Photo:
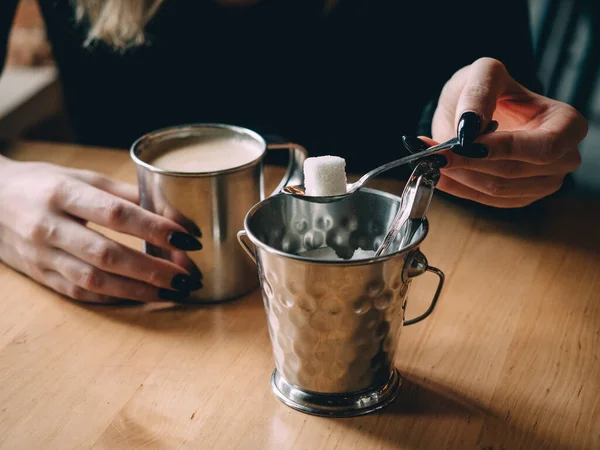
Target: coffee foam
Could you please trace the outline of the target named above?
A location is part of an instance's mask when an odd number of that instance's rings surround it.
[[[243,166],[259,158],[263,152],[263,148],[256,142],[245,140],[221,139],[215,139],[171,149],[149,162],[153,166],[164,170],[177,172],[194,173],[221,171]]]

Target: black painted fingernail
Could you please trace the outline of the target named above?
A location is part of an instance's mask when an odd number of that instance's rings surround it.
[[[169,236],[168,241],[172,246],[182,250],[187,250],[189,251],[202,249],[202,245],[196,238],[189,234],[181,232],[172,232]]]
[[[182,274],[178,274],[173,277],[171,283],[171,287],[177,291],[188,292],[197,290],[201,288],[202,284],[199,279],[194,278],[188,275]]]
[[[488,125],[482,134],[486,134],[495,132],[498,128],[499,124],[497,121],[493,120],[488,124]]]
[[[412,153],[417,153],[426,149],[430,146],[420,139],[416,137],[410,136],[403,136],[402,141],[405,147]]]
[[[163,300],[174,301],[183,301],[189,297],[189,291],[183,292],[179,291],[175,291],[161,288],[159,291],[159,298]]]
[[[488,149],[484,145],[477,143],[475,143],[465,147],[459,146],[452,147],[452,151],[457,154],[464,157],[469,158],[479,159],[487,157],[489,153]]]
[[[442,168],[448,165],[448,160],[446,156],[440,154],[436,154],[424,159],[430,161],[437,169]]]
[[[462,114],[457,127],[457,135],[461,146],[465,147],[473,143],[479,135],[482,121],[480,115],[471,111],[467,111]]]
[[[194,236],[202,238],[202,233],[201,231],[196,224],[192,223],[191,223],[190,227],[192,228],[191,231]]]

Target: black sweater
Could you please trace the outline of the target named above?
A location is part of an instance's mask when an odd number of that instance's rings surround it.
[[[327,15],[322,15],[323,0],[263,0],[252,7],[220,7],[210,0],[167,0],[147,28],[149,44],[124,52],[116,52],[101,43],[84,49],[87,24],[76,24],[71,0],[39,0],[61,77],[67,106],[76,136],[79,143],[126,148],[143,133],[169,125],[198,122],[219,122],[246,126],[260,133],[280,135],[306,146],[312,155],[333,154],[345,157],[350,171],[363,172],[398,155],[401,134],[431,133],[426,120],[418,127],[427,104],[437,98],[443,85],[456,70],[482,56],[494,57],[504,62],[513,76],[527,87],[537,90],[525,1],[508,0],[500,3],[483,1],[446,2],[383,0],[343,0]],[[4,60],[5,44],[16,0],[0,1],[0,60]]]

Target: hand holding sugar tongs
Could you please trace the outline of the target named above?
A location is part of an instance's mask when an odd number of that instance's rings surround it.
[[[427,157],[441,152],[445,150],[449,150],[460,145],[458,136],[439,144],[382,165],[370,171],[364,175],[357,181],[346,185],[346,193],[332,196],[312,196],[306,195],[305,185],[289,185],[284,188],[282,192],[302,199],[308,201],[319,203],[328,203],[341,200],[355,193],[360,189],[365,186],[368,181],[386,171]],[[487,128],[481,134],[493,133],[498,127],[498,121],[491,121]],[[460,133],[457,129],[457,135]]]

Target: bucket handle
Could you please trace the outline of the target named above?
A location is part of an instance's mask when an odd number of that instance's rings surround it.
[[[403,321],[406,326],[415,324],[425,319],[433,312],[441,293],[445,280],[445,274],[439,269],[429,265],[427,259],[420,250],[416,249],[412,254],[407,261],[402,277],[404,282],[408,282],[409,278],[414,278],[427,272],[431,272],[438,276],[438,284],[432,300],[427,310],[422,314],[412,319]]]
[[[242,230],[237,233],[237,237],[238,241],[244,250],[256,265],[257,262],[255,253],[253,249],[253,245],[248,236],[246,230]]]
[[[441,293],[445,280],[445,276],[443,272],[439,269],[428,265],[425,271],[433,273],[439,277],[437,288],[429,307],[424,313],[412,319],[407,320],[403,321],[405,326],[412,325],[421,321],[428,317],[433,311],[435,307]]]

